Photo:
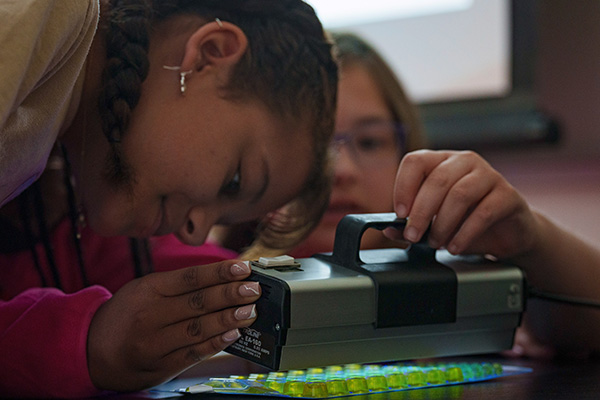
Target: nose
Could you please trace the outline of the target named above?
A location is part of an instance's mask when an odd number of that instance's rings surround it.
[[[210,214],[205,211],[198,208],[194,208],[189,212],[187,220],[183,226],[175,233],[179,240],[184,243],[190,245],[200,245],[204,243],[213,224],[212,219],[207,217]]]
[[[355,161],[352,155],[350,150],[345,146],[343,146],[337,150],[335,159],[334,172],[334,184],[342,184],[352,180],[356,177],[357,173],[357,166]]]

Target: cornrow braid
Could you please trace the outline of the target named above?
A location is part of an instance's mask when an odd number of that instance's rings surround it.
[[[232,70],[228,81],[223,88],[227,98],[239,100],[259,99],[274,113],[293,122],[310,121],[309,128],[313,134],[314,161],[312,171],[301,194],[286,208],[275,214],[285,218],[285,223],[274,223],[273,215],[262,227],[262,247],[289,247],[315,225],[325,209],[329,193],[329,187],[328,146],[333,130],[337,88],[337,65],[332,55],[332,47],[312,7],[301,0],[111,0],[108,21],[105,26],[107,59],[100,102],[100,111],[104,133],[111,144],[112,169],[108,175],[115,183],[124,182],[129,175],[128,167],[121,150],[120,141],[126,133],[131,113],[139,99],[142,84],[148,73],[148,50],[153,29],[163,22],[173,20],[178,17],[193,15],[199,17],[199,26],[218,19],[238,25],[248,38],[248,49]],[[271,232],[270,226],[279,227]]]
[[[109,28],[110,35],[106,35],[107,61],[103,78],[103,90],[99,102],[103,117],[103,130],[110,143],[117,143],[121,141],[121,136],[128,124],[130,111],[137,105],[140,95],[140,86],[147,76],[149,68],[149,64],[147,56],[149,45],[148,33],[150,24],[149,18],[151,14],[148,5],[139,4],[128,7],[111,7],[111,17],[109,21]],[[118,1],[112,3],[124,3]]]
[[[127,167],[124,161],[120,144],[122,137],[128,126],[131,112],[139,102],[141,83],[146,79],[149,69],[149,63],[147,55],[149,47],[149,32],[151,24],[152,6],[151,1],[128,1],[112,0],[110,4],[109,16],[106,25],[106,55],[107,59],[102,80],[102,89],[98,103],[102,124],[102,129],[111,146],[110,162],[111,170],[107,172],[109,179],[116,183],[126,182],[129,176]]]
[[[274,110],[292,114],[297,110],[298,98],[316,99],[310,103],[325,103],[325,110],[331,107],[331,98],[323,99],[331,93],[323,93],[325,78],[330,85],[337,80],[337,68],[331,56],[331,44],[323,39],[322,27],[310,5],[298,0],[112,0],[106,31],[107,63],[103,78],[103,89],[99,100],[104,132],[110,143],[119,143],[127,128],[130,114],[139,100],[141,83],[147,78],[149,67],[147,54],[150,40],[151,28],[155,24],[179,15],[194,14],[211,21],[218,18],[237,24],[248,36],[250,49],[234,71],[226,89],[239,95],[256,95]],[[317,112],[323,108],[302,107]]]

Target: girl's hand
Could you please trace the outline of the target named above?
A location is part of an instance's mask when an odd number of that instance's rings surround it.
[[[556,350],[550,346],[542,344],[523,327],[519,327],[516,331],[513,347],[511,350],[504,351],[502,354],[507,357],[511,357],[515,358],[520,357],[549,360],[554,359],[557,355]]]
[[[445,248],[453,254],[490,254],[499,258],[506,258],[522,254],[532,249],[538,236],[539,224],[525,201],[509,183],[482,158],[473,152],[443,151],[418,151],[405,155],[398,170],[394,192],[394,210],[400,218],[408,217],[407,225],[403,233],[403,238],[411,242],[417,242],[430,225],[431,226],[428,238],[430,246],[434,248]],[[387,236],[395,236],[388,229]]]
[[[88,367],[92,381],[99,389],[119,391],[133,391],[148,388],[164,382],[186,369],[224,349],[240,337],[238,328],[249,326],[256,318],[254,305],[249,305],[260,297],[260,286],[255,282],[240,282],[250,274],[250,268],[242,261],[224,261],[218,263],[167,272],[155,273],[128,283],[98,310],[93,318],[88,335]]]

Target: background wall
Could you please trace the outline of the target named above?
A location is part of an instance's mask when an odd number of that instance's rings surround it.
[[[539,103],[543,109],[558,120],[562,128],[562,138],[558,144],[484,151],[480,152],[537,208],[560,223],[596,243],[600,244],[600,13],[600,0],[539,0],[539,41],[536,90]]]

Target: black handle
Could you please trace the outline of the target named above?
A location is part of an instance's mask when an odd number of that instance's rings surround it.
[[[427,232],[419,243],[413,244],[406,251],[408,258],[401,261],[387,261],[365,264],[360,259],[360,243],[364,231],[369,228],[381,230],[389,227],[402,228],[406,227],[406,219],[397,218],[394,213],[379,213],[375,214],[351,214],[344,217],[337,226],[334,247],[332,255],[318,254],[315,257],[329,263],[352,269],[366,274],[374,281],[377,298],[377,319],[374,326],[381,328],[428,324],[456,322],[456,306],[457,280],[455,271],[436,261],[436,250],[429,247],[426,242]]]
[[[350,214],[345,216],[339,223],[336,230],[333,252],[330,259],[334,263],[350,267],[360,267],[364,264],[360,258],[360,245],[363,233],[370,228],[381,230],[391,227],[401,229],[406,226],[406,219],[397,217],[395,213],[372,213],[368,214]],[[435,259],[435,249],[431,249],[426,243],[427,234],[424,234],[419,243],[412,245],[407,251],[409,258],[428,258]]]

